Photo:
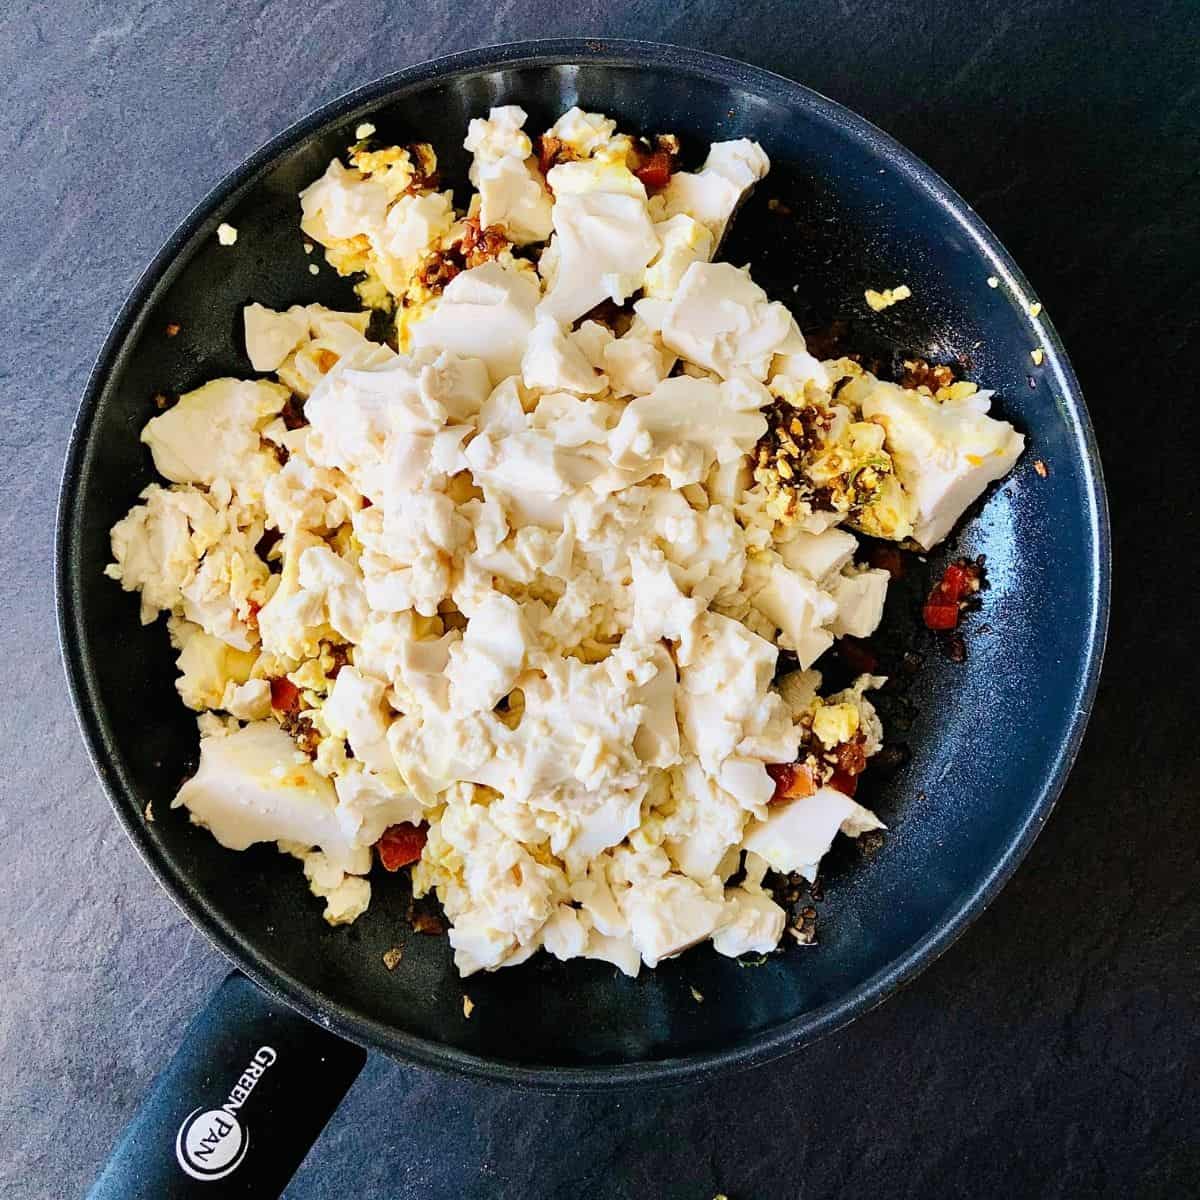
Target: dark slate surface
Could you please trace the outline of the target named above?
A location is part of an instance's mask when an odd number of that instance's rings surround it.
[[[654,37],[711,48],[791,75],[863,112],[923,156],[977,206],[1029,274],[1074,358],[1098,428],[1112,497],[1117,564],[1111,647],[1091,730],[1057,814],[1006,892],[960,943],[906,991],[849,1029],[783,1064],[685,1091],[597,1099],[536,1097],[446,1081],[373,1060],[289,1191],[294,1200],[343,1196],[793,1198],[848,1196],[1194,1196],[1200,1163],[1196,859],[1200,841],[1194,723],[1196,562],[1197,159],[1196,9],[1192,3],[1097,5],[1057,0],[989,6],[866,3],[574,3],[564,23],[555,4],[502,0],[487,6],[369,1],[224,5],[150,1],[132,6],[14,3],[0,17],[0,245],[0,549],[5,687],[0,707],[0,1195],[63,1198],[83,1192],[132,1109],[225,966],[140,867],[92,776],[65,697],[52,620],[51,533],[57,480],[68,430],[88,365],[133,279],[186,211],[220,176],[285,124],[342,91],[391,69],[458,48],[549,33]]]

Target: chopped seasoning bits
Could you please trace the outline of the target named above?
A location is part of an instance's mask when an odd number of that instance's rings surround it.
[[[403,953],[401,946],[395,946],[384,952],[382,956],[383,963],[388,971],[394,971],[402,959]]]
[[[1042,312],[1042,306],[1040,302],[1034,301],[1029,304],[1028,309],[1030,316],[1035,318]]]
[[[865,290],[864,297],[869,307],[874,311],[878,312],[912,296],[911,289],[906,285],[902,284],[894,288],[885,289],[881,292],[871,289]]]
[[[464,1018],[470,1019],[475,1006],[470,997],[464,994],[462,1007]]]
[[[1044,352],[1041,347],[1037,347],[1030,351],[1030,356],[1034,364],[1038,366],[1042,365],[1044,360]]]
[[[165,333],[168,338],[173,338],[177,336],[181,329],[180,323],[172,322],[166,325],[165,329]]]
[[[994,275],[988,277],[986,281],[988,286],[994,289],[999,286],[1000,280]]]
[[[358,125],[355,131],[355,139],[360,140],[368,138],[376,132],[376,127],[367,121]]]
[[[1033,468],[1038,475],[1043,479],[1048,477],[1048,469],[1044,461],[1039,459],[1034,461]]]
[[[303,243],[304,254],[309,255],[313,252],[314,248],[313,243],[307,241]]]
[[[236,243],[238,236],[238,230],[230,224],[222,222],[218,227],[216,231],[217,241],[224,246],[231,246]]]
[[[319,274],[319,268],[317,264],[313,263],[309,265],[309,273],[315,276]]]
[[[148,823],[153,823],[155,819],[153,814],[151,802],[147,802],[144,811],[144,818]]]
[[[704,995],[694,986],[690,986],[690,992],[695,1002],[699,1004],[704,1002]]]

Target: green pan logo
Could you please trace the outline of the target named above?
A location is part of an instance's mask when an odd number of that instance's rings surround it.
[[[239,1113],[257,1082],[278,1057],[273,1047],[263,1046],[258,1049],[249,1064],[231,1089],[228,1100],[221,1107],[205,1110],[202,1105],[189,1113],[178,1130],[175,1146],[177,1161],[187,1175],[201,1181],[220,1180],[232,1174],[244,1160],[249,1148],[249,1130],[239,1118]]]
[[[199,1180],[216,1180],[229,1176],[240,1164],[249,1148],[249,1134],[241,1125],[237,1118],[228,1114],[222,1109],[203,1111],[198,1107],[185,1119],[177,1135],[176,1152],[179,1164],[188,1175]]]

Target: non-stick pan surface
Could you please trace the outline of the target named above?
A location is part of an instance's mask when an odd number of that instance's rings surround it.
[[[768,1059],[795,1048],[865,1012],[942,952],[998,891],[1046,820],[1079,744],[1098,674],[1107,609],[1109,552],[1104,499],[1092,431],[1069,363],[1045,316],[1030,317],[1028,284],[993,236],[942,180],[874,127],[835,104],[779,76],[699,52],[640,43],[552,41],[475,51],[403,71],[338,100],[279,136],[205,198],[151,265],[117,320],[84,395],[64,476],[58,544],[59,621],[68,676],[90,752],[119,817],[149,866],[194,922],[259,985],[347,1037],[412,1062],[515,1083],[573,1087],[674,1079]],[[992,583],[964,665],[950,662],[921,640],[912,611],[923,577],[891,598],[887,636],[914,642],[927,659],[907,692],[888,700],[889,736],[912,747],[912,762],[869,796],[891,831],[874,856],[843,844],[829,862],[815,948],[791,947],[756,966],[700,949],[629,980],[602,963],[546,960],[460,982],[446,941],[407,930],[404,878],[375,877],[371,910],[350,929],[327,929],[295,863],[266,847],[234,855],[168,805],[198,753],[195,720],[178,701],[165,629],[138,625],[137,600],[103,577],[110,528],[154,476],[138,435],[158,392],[180,392],[218,374],[249,375],[239,332],[243,303],[353,305],[350,285],[303,251],[296,196],[369,118],[385,140],[434,142],[448,182],[464,189],[468,159],[461,146],[467,119],[508,101],[525,106],[538,129],[574,103],[618,117],[624,129],[677,132],[694,161],[711,140],[751,135],[771,154],[773,172],[740,214],[724,252],[794,310],[805,330],[847,319],[848,344],[957,362],[997,392],[996,410],[1028,433],[1029,449],[1014,472],[928,565],[955,554],[986,554]],[[908,282],[914,298],[876,316],[863,306],[863,289]],[[241,232],[235,248],[219,247],[213,230],[226,220]],[[405,954],[394,972],[384,967],[383,952],[401,943]],[[476,1004],[470,1021],[463,1017],[464,988]]]

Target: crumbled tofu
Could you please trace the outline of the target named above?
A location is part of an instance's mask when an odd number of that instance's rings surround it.
[[[297,860],[329,926],[353,923],[371,903],[371,869],[410,873],[413,932],[447,935],[461,976],[518,964],[536,952],[603,961],[631,977],[702,942],[752,968],[786,940],[812,945],[814,919],[783,908],[765,882],[766,871],[814,875],[833,838],[880,829],[879,819],[845,793],[882,745],[882,722],[863,692],[885,682],[871,673],[832,695],[813,664],[841,638],[867,638],[881,622],[890,574],[863,564],[859,535],[933,546],[1022,450],[1021,434],[987,415],[989,395],[943,366],[906,362],[902,385],[884,383],[851,358],[820,362],[789,311],[736,264],[712,261],[738,207],[771,165],[749,138],[714,144],[699,171],[674,170],[677,142],[661,135],[654,157],[606,116],[573,108],[540,137],[521,108],[505,103],[471,121],[464,141],[473,193],[464,208],[442,187],[432,145],[376,145],[372,124],[300,194],[302,247],[354,282],[356,311],[247,303],[240,320],[253,379],[216,378],[176,398],[161,394],[141,435],[160,477],[112,529],[108,576],[139,597],[143,624],[166,614],[181,701],[198,713],[199,767],[173,801],[230,851],[270,842]],[[904,284],[865,296],[877,312],[912,295]],[[381,953],[388,972],[403,959],[399,944]]]
[[[219,243],[224,246],[231,246],[235,244],[238,238],[238,230],[230,224],[222,222],[217,228],[216,234]]]

